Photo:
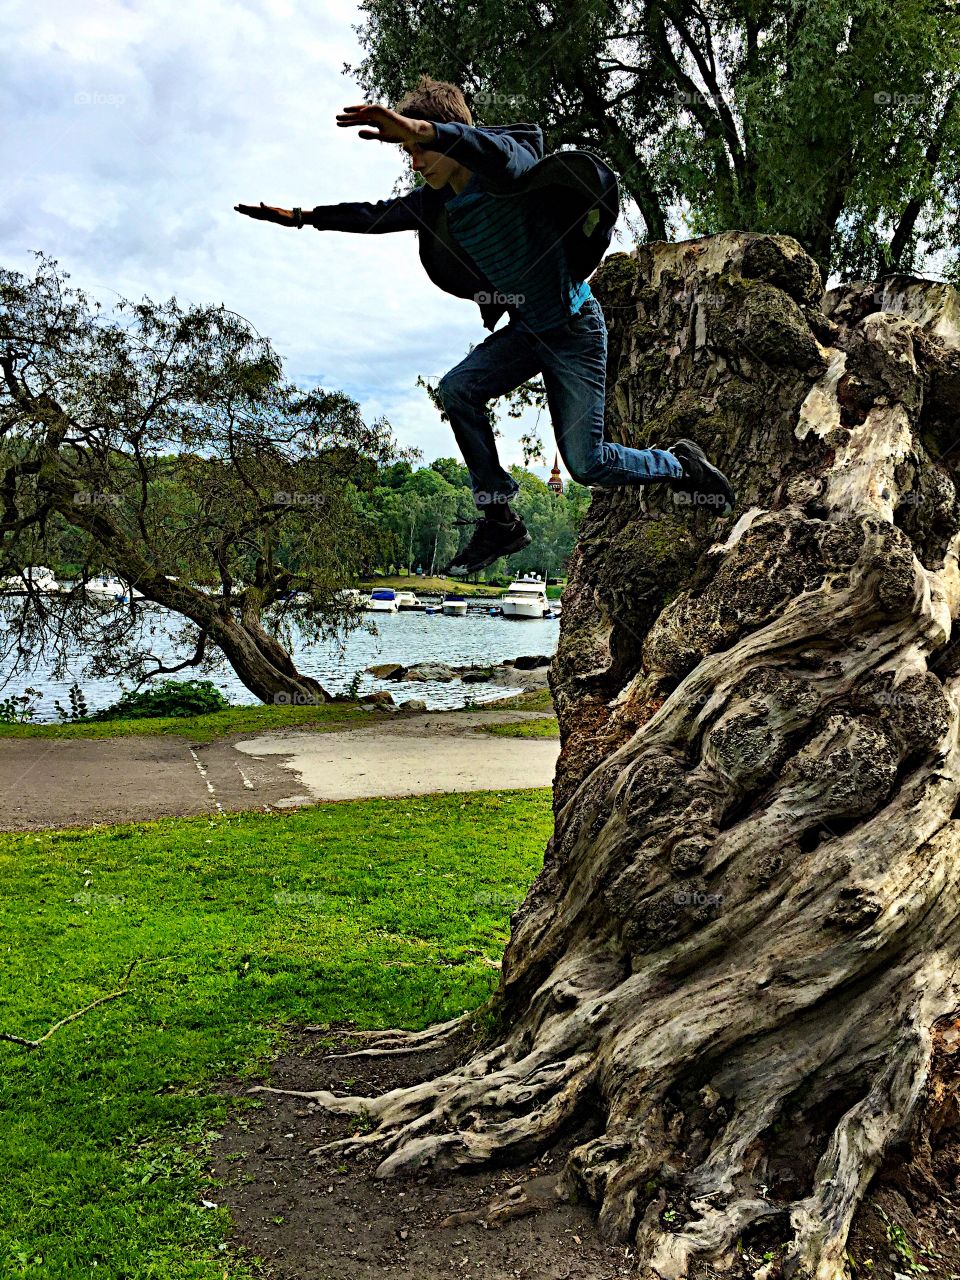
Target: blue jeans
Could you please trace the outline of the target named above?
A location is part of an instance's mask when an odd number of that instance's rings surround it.
[[[562,325],[535,333],[512,322],[491,334],[440,380],[438,391],[470,475],[477,507],[510,500],[519,489],[518,483],[499,462],[492,424],[486,406],[489,400],[502,396],[541,372],[559,453],[571,477],[580,484],[605,487],[644,484],[682,475],[682,466],[674,456],[661,449],[634,449],[603,439],[607,340],[606,323],[599,303],[593,295]]]

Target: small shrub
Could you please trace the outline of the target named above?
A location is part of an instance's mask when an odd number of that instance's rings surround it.
[[[69,712],[58,700],[54,701],[55,709],[63,722],[78,722],[87,719],[89,715],[89,709],[84,695],[79,685],[75,683],[70,686],[68,693],[70,704]]]
[[[345,691],[345,696],[350,699],[355,700],[359,697],[360,689],[363,677],[363,674],[358,668],[354,673]]]
[[[150,688],[138,691],[126,691],[117,702],[89,716],[89,720],[98,721],[126,718],[179,717],[210,713],[228,708],[230,703],[210,680],[177,681],[167,680]]]
[[[34,701],[41,696],[41,691],[28,686],[22,695],[12,695],[0,700],[0,723],[11,724],[32,722],[35,708]]]

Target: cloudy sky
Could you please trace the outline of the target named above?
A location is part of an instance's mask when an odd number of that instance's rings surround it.
[[[281,352],[289,376],[302,384],[344,390],[358,401],[366,419],[387,416],[401,444],[421,447],[426,458],[457,454],[452,435],[416,382],[418,375],[436,379],[486,336],[476,305],[438,291],[421,269],[413,232],[371,237],[260,224],[233,211],[237,202],[288,207],[387,198],[407,165],[400,148],[359,138],[356,130],[337,128],[335,113],[364,96],[342,65],[359,63],[362,54],[352,27],[361,17],[351,0],[207,0],[186,10],[178,0],[4,0],[0,22],[0,97],[4,117],[0,222],[3,266],[32,271],[34,249],[54,256],[75,285],[107,306],[119,296],[224,305],[245,316]],[[522,462],[518,434],[537,417],[506,421],[501,448],[505,463]],[[540,425],[552,458],[552,436],[546,419]]]

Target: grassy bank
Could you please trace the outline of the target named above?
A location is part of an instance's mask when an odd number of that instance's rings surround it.
[[[352,1019],[363,1027],[420,1027],[478,1006],[492,990],[497,974],[482,958],[499,959],[508,935],[508,918],[539,868],[551,824],[549,790],[341,802],[283,814],[168,820],[98,829],[0,836],[0,926],[3,930],[0,1031],[38,1039],[52,1024],[114,990],[135,960],[126,993],[67,1024],[35,1051],[0,1042],[0,1222],[0,1274],[63,1279],[81,1276],[237,1280],[250,1274],[221,1251],[227,1224],[201,1162],[224,1114],[224,1102],[211,1091],[219,1077],[250,1074],[277,1041],[283,1024]]]
[[[277,728],[309,726],[321,731],[375,723],[374,717],[393,714],[389,712],[363,710],[357,703],[337,703],[320,706],[291,707],[254,704],[186,717],[150,717],[109,720],[100,722],[51,724],[18,723],[14,724],[0,723],[0,738],[107,738],[130,735],[181,735],[195,742],[206,742],[235,733],[253,733]],[[485,710],[519,709],[528,710],[552,710],[552,699],[548,690],[539,690],[483,704]],[[411,685],[408,697],[417,697]]]
[[[342,728],[360,720],[369,724],[372,713],[363,710],[356,704],[337,703],[319,706],[276,706],[264,704],[231,707],[221,711],[181,717],[150,717],[61,724],[0,724],[0,738],[108,738],[129,735],[181,735],[197,742],[205,742],[234,733],[248,733],[277,728],[309,725],[321,730]]]
[[[541,689],[521,693],[486,705],[487,709],[508,710],[553,711],[552,695],[549,689]]]
[[[473,597],[500,597],[504,592],[505,588],[483,583],[471,583],[461,579],[439,576],[409,577],[401,575],[383,577],[360,583],[360,589],[366,591],[383,587],[431,594],[436,593],[451,592]]]
[[[534,720],[517,721],[500,724],[482,725],[478,727],[477,732],[492,734],[496,736],[543,739],[558,739],[560,735],[557,720],[553,717]]]
[[[380,578],[360,583],[359,589],[369,591],[377,587],[386,587],[398,590],[411,590],[430,594],[447,592],[458,593],[466,596],[498,598],[504,594],[506,588],[492,585],[488,583],[473,583],[455,578],[436,576],[412,577],[400,575]],[[549,585],[545,591],[549,599],[559,599],[564,589],[562,585]]]

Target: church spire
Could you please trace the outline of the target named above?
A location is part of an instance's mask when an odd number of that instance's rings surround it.
[[[549,479],[547,482],[549,488],[558,494],[563,494],[563,483],[560,474],[557,454],[555,454],[555,459],[552,471]]]

